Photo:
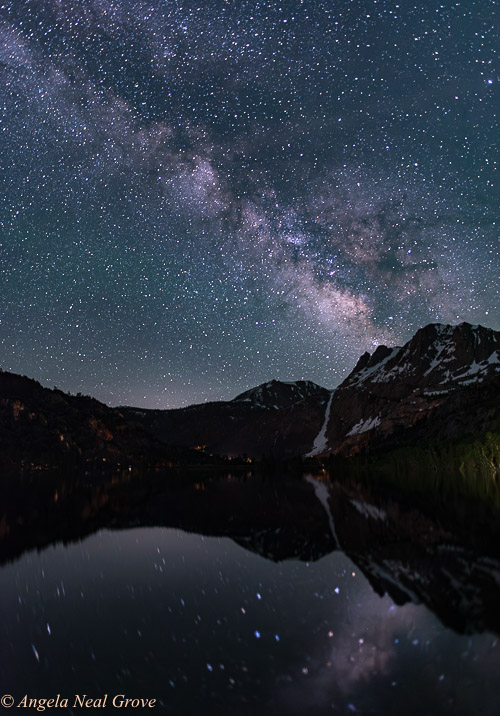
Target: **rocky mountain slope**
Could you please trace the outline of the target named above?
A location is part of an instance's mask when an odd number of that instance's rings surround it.
[[[245,455],[256,457],[271,455],[282,457],[290,457],[303,454],[309,450],[324,420],[325,408],[329,398],[329,391],[309,381],[300,381],[287,383],[273,380],[241,394],[229,401],[214,402],[172,410],[140,410],[132,408],[119,408],[124,415],[141,421],[142,425],[160,440],[181,446],[202,448],[210,453],[234,456]]]
[[[37,467],[74,464],[83,462],[98,463],[108,462],[126,464],[133,462],[162,463],[174,459],[186,460],[189,456],[186,451],[168,448],[148,432],[138,421],[127,418],[118,410],[111,408],[88,396],[74,396],[42,387],[37,381],[11,373],[0,371],[0,468]]]
[[[389,348],[380,345],[373,355],[365,353],[345,381],[334,391],[327,422],[324,441],[319,452],[349,455],[364,451],[435,440],[455,440],[500,429],[500,333],[483,327],[463,323],[456,326],[431,324],[418,331],[412,339],[402,347]]]

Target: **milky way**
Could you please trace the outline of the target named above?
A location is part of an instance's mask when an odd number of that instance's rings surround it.
[[[345,376],[361,353],[381,343],[400,344],[426,323],[468,321],[500,329],[497,166],[496,155],[498,84],[496,16],[493,2],[428,1],[420,3],[298,0],[294,2],[168,2],[164,0],[13,0],[0,4],[0,274],[1,278],[0,367],[35,377],[45,385],[91,394],[109,403],[163,408],[228,397],[269,379],[310,379],[331,388]]]

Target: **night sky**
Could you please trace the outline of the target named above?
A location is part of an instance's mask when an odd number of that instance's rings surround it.
[[[331,388],[347,375],[361,353],[381,343],[400,344],[426,323],[468,321],[500,329],[497,154],[499,88],[497,20],[493,2],[433,0],[422,2],[303,0],[280,2],[129,0],[13,0],[0,4],[0,366],[72,392],[82,391],[109,403],[166,408],[213,399],[226,399],[263,381],[309,379]]]

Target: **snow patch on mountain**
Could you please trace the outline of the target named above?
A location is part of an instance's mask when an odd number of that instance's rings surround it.
[[[326,407],[324,421],[322,427],[320,431],[316,437],[311,451],[304,456],[306,457],[311,457],[315,456],[319,454],[327,449],[327,441],[326,432],[330,416],[332,402],[335,391],[331,391],[331,393]]]
[[[353,428],[347,433],[347,437],[357,435],[371,430],[380,425],[381,420],[379,415],[373,418],[363,419],[353,426]]]
[[[425,377],[431,373],[435,369],[441,366],[443,362],[451,360],[454,353],[455,345],[451,339],[444,342],[436,341],[431,345],[432,349],[436,351],[436,355],[432,360],[428,369],[423,375]]]
[[[402,349],[396,345],[384,359],[374,365],[362,369],[353,376],[352,381],[349,381],[351,386],[358,386],[360,385],[376,374],[383,371],[384,368],[389,361],[396,356],[396,354]]]
[[[396,365],[388,371],[382,369],[375,374],[371,382],[377,383],[378,382],[388,382],[405,374],[411,373],[414,369],[409,363],[405,363],[401,365]]]

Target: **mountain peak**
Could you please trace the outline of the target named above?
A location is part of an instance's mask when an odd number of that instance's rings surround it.
[[[488,328],[464,322],[456,325],[432,323],[418,330],[412,338],[402,347],[389,348],[385,346],[378,346],[373,354],[366,353],[362,355],[352,372],[343,383],[344,387],[364,387],[373,383],[388,383],[397,378],[402,379],[411,384],[417,383],[422,386],[434,384],[460,383],[465,384],[482,380],[495,371],[500,360],[500,333]]]
[[[310,381],[301,380],[286,382],[273,379],[269,381],[236,396],[231,402],[236,403],[247,402],[257,407],[280,409],[288,407],[310,397],[319,397],[323,394],[327,395],[328,391],[320,386]]]
[[[430,324],[419,331],[415,335],[405,346],[408,359],[416,367],[425,367],[423,377],[436,377],[441,382],[463,381],[463,379],[480,380],[492,372],[490,368],[499,361],[500,334],[482,326],[464,322],[456,325]]]

